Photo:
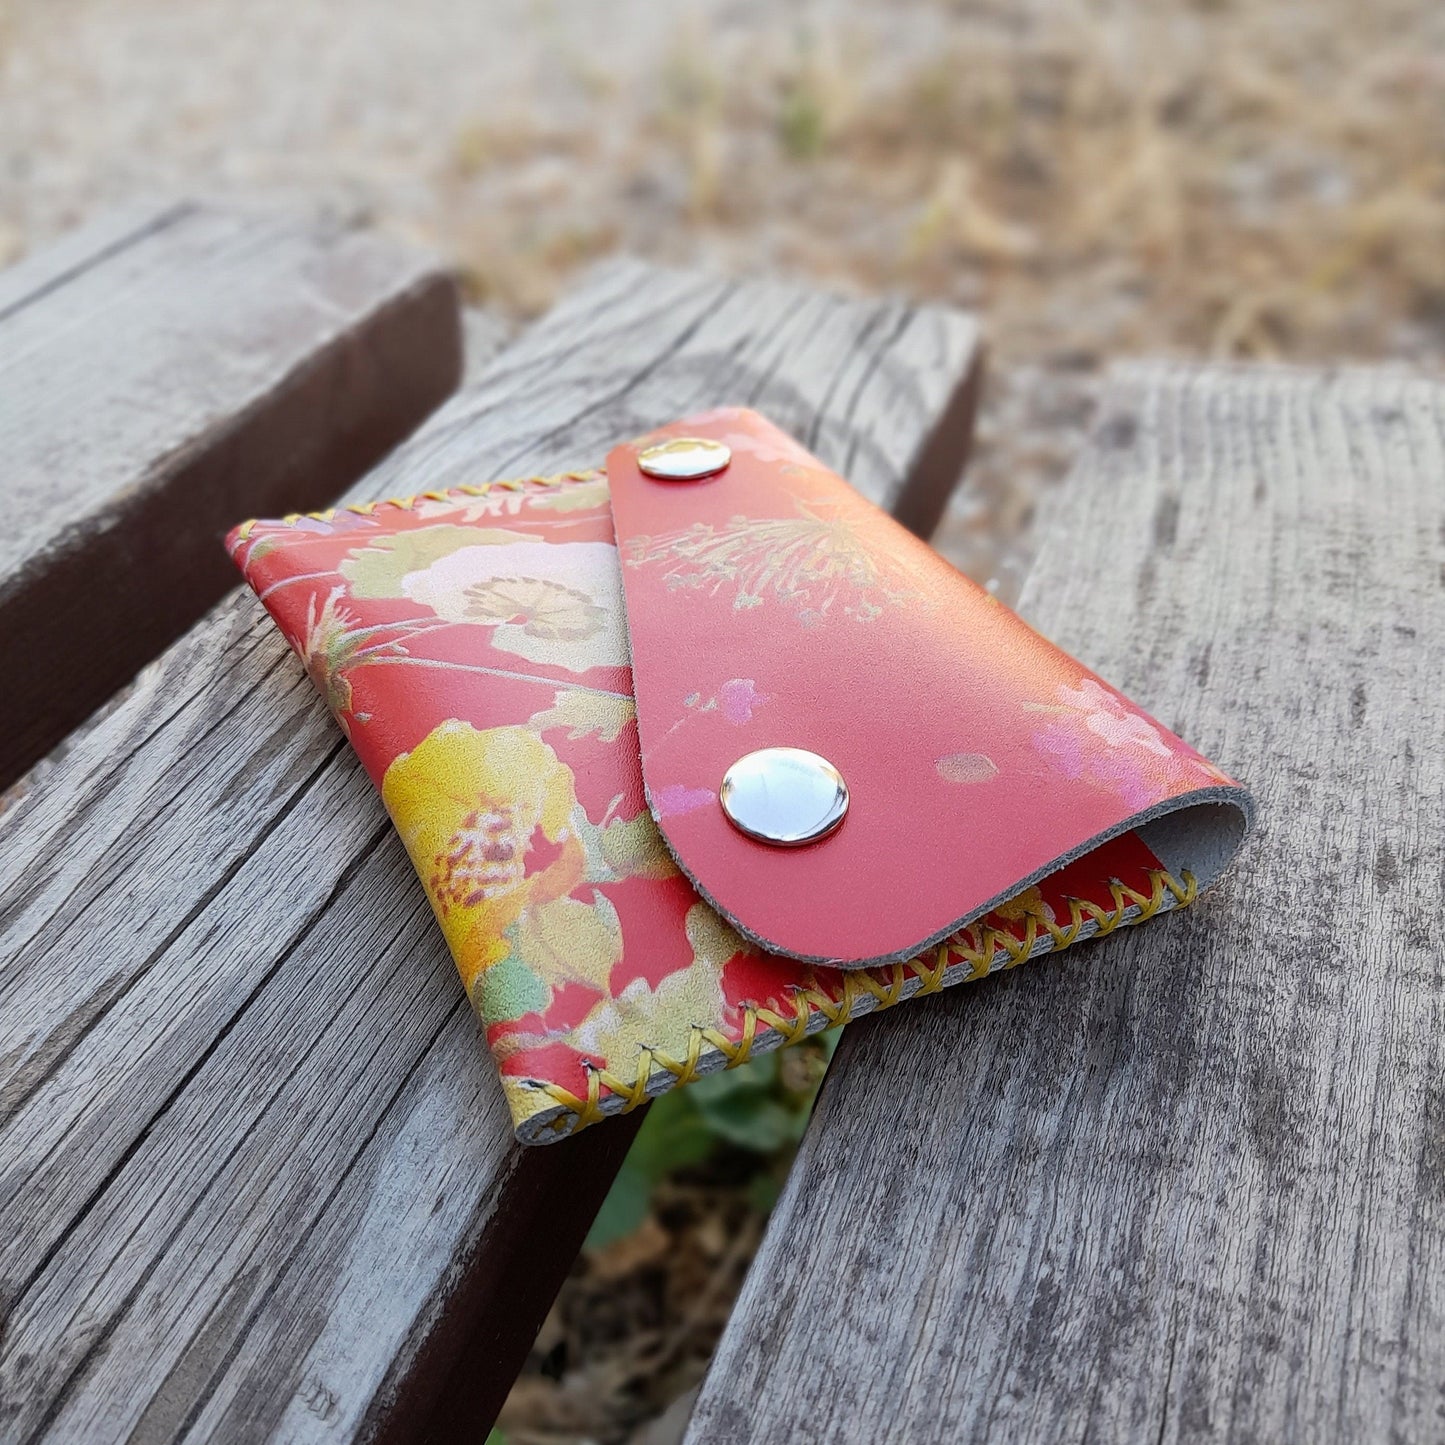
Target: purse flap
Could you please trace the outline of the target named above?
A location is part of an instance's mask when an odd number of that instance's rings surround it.
[[[908,959],[1113,836],[1134,828],[1168,867],[1191,871],[1205,887],[1234,852],[1250,817],[1249,795],[1227,776],[1030,627],[765,419],[746,409],[722,409],[684,420],[614,449],[607,466],[623,579],[644,780],[650,810],[679,866],[701,894],[746,937],[770,951],[816,963],[863,966]],[[793,756],[752,758],[777,748],[804,750],[837,770],[839,825],[800,846],[778,846],[741,830],[719,801],[728,774],[786,798],[831,776],[804,757],[801,784],[785,776]],[[725,458],[720,470],[686,479]]]

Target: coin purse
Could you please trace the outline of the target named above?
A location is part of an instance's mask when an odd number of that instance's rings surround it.
[[[237,527],[226,544],[366,766],[411,858],[487,1035],[522,1143],[548,1143],[674,1087],[849,1019],[997,971],[1192,902],[1236,853],[1252,813],[1247,791],[1083,666],[1045,640],[759,414],[723,408],[615,447],[602,469],[478,485]]]

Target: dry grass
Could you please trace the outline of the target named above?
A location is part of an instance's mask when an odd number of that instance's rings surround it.
[[[787,272],[858,290],[892,289],[983,310],[995,360],[971,488],[953,505],[941,542],[959,564],[1012,596],[1029,557],[1031,522],[1082,440],[1105,361],[1138,352],[1297,360],[1393,358],[1437,370],[1445,355],[1445,8],[1430,0],[819,0],[785,9],[768,0],[699,0],[684,13],[644,0],[582,6],[526,0],[104,0],[0,0],[0,257],[53,233],[90,210],[160,186],[321,196],[439,246],[461,265],[473,298],[527,316],[546,306],[582,262],[621,246],[664,260]],[[624,1439],[696,1383],[761,1227],[744,1182],[715,1174],[674,1181],[643,1232],[578,1265],[506,1415],[512,1443]]]
[[[893,10],[880,4],[840,6],[833,26],[763,27],[740,35],[695,21],[674,31],[652,81],[641,88],[579,65],[575,79],[606,126],[530,115],[467,131],[446,190],[474,295],[529,312],[547,304],[579,261],[620,245],[662,258],[769,267],[866,290],[893,289],[982,309],[997,362],[973,492],[954,508],[941,540],[959,564],[1013,596],[1028,558],[1031,515],[1080,443],[1104,360],[1139,351],[1274,360],[1398,358],[1435,368],[1445,351],[1445,13],[1415,0],[1364,7],[1341,0],[1249,5],[1222,0],[1105,4],[1053,0],[1022,8],[963,3]]]
[[[652,82],[639,92],[621,80],[580,70],[574,81],[594,99],[572,124],[537,113],[475,122],[457,135],[444,201],[479,295],[531,310],[547,302],[579,258],[621,244],[645,252],[769,263],[851,284],[986,306],[1003,355],[1154,348],[1250,357],[1428,355],[1440,350],[1445,271],[1445,45],[1427,5],[1162,3],[1106,6],[1057,2],[1023,13],[970,5],[928,7],[939,42],[917,57],[873,44],[864,4],[854,28],[713,35],[700,23],[678,29]]]

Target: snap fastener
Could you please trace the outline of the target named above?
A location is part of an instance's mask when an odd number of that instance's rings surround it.
[[[731,824],[750,837],[777,846],[799,846],[826,837],[842,823],[849,806],[849,790],[841,774],[827,759],[807,750],[790,747],[773,747],[749,753],[732,764],[726,771],[719,792],[720,803]]]
[[[657,480],[678,481],[698,480],[718,474],[730,464],[732,450],[723,443],[705,438],[679,437],[649,447],[638,453],[638,466],[644,474]]]

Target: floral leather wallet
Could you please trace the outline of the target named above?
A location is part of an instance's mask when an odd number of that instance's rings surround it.
[[[674,1086],[869,1011],[972,979],[1193,901],[1237,852],[1253,808],[1244,789],[962,575],[759,414],[722,408],[616,447],[602,469],[498,482],[237,527],[227,547],[353,743],[410,854],[493,1050],[520,1141],[547,1143]]]

